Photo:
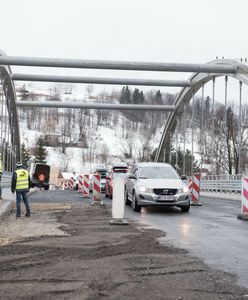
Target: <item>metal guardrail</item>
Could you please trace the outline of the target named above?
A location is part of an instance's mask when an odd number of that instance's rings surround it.
[[[2,188],[11,187],[12,172],[8,172],[4,171],[2,177],[1,184]]]
[[[242,187],[242,178],[245,176],[241,174],[234,175],[230,175],[228,174],[226,175],[210,175],[204,176],[201,180],[200,185],[200,189],[201,191],[210,192],[226,192],[237,193],[241,193]]]

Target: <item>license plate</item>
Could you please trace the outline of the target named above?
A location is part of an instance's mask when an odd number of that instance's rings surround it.
[[[169,201],[170,199],[170,201],[175,199],[173,199],[173,196],[159,196],[158,200],[161,201],[167,201],[165,200]]]

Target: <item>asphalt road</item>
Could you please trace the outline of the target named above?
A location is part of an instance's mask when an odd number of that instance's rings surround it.
[[[174,246],[188,250],[190,254],[200,258],[214,269],[218,269],[224,271],[237,275],[239,284],[246,287],[248,286],[248,278],[247,274],[248,264],[248,257],[247,253],[248,245],[247,233],[248,227],[248,222],[239,220],[238,221],[237,216],[240,212],[240,203],[236,201],[210,198],[201,198],[202,206],[198,207],[191,207],[190,213],[181,213],[180,209],[174,208],[143,208],[141,213],[133,212],[130,206],[125,208],[125,218],[137,220],[146,225],[166,232],[166,240],[170,242]],[[77,192],[71,192],[66,191],[63,198],[59,192],[56,199],[56,191],[53,195],[53,201],[64,202],[79,202],[83,200]],[[40,200],[38,194],[33,194],[30,199],[33,202]],[[111,205],[112,200],[103,197],[103,203]],[[45,202],[50,200],[43,197]]]

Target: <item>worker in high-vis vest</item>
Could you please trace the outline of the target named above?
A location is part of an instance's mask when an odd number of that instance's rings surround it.
[[[0,200],[2,200],[2,191],[1,182],[2,178],[3,166],[2,159],[2,155],[0,152]]]
[[[26,212],[25,216],[30,218],[30,208],[29,203],[27,198],[27,194],[29,190],[30,184],[30,179],[28,171],[23,167],[22,163],[18,162],[16,165],[16,170],[13,174],[12,178],[11,189],[12,193],[16,192],[16,218],[20,218],[21,216],[21,199],[23,199],[24,204],[26,208]]]

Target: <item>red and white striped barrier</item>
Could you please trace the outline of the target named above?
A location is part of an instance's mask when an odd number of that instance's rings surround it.
[[[62,184],[62,190],[64,190],[68,189],[68,180],[64,180]]]
[[[78,192],[80,192],[80,194],[83,190],[83,175],[79,175],[78,178]]]
[[[248,220],[248,178],[246,177],[247,178],[243,178],[242,182],[242,186],[241,203],[241,213],[242,214],[238,215],[238,219]]]
[[[84,175],[83,178],[82,195],[83,193],[82,197],[89,197],[89,187],[90,183],[89,179],[89,175]]]
[[[74,189],[74,177],[71,177],[69,180],[69,189],[72,190]]]
[[[188,187],[190,195],[192,195],[193,183],[193,179],[192,178],[188,178]]]
[[[200,206],[202,205],[199,200],[200,196],[200,174],[194,174],[193,179],[193,184],[191,201],[191,205]]]
[[[101,175],[99,174],[94,174],[92,178],[93,186],[93,203],[91,204],[101,204]]]

